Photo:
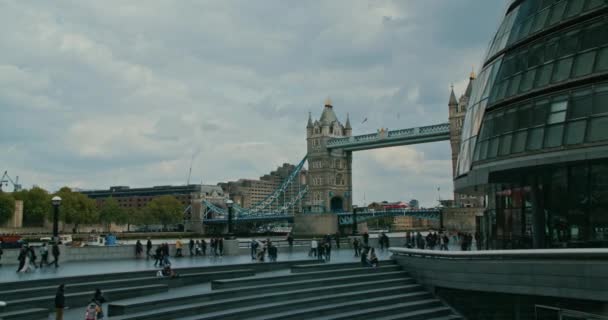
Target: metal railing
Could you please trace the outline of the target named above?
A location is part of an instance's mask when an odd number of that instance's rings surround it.
[[[540,305],[535,305],[535,320],[608,320],[608,316],[599,315],[590,313],[572,310],[559,308],[550,306]]]
[[[608,248],[571,249],[537,249],[515,250],[497,250],[475,251],[449,251],[427,250],[400,248],[396,247],[392,247],[388,249],[396,256],[407,256],[440,259],[461,259],[476,260],[499,259],[507,259],[511,260],[516,259],[528,260],[533,259],[559,259],[566,260],[589,259],[608,259]]]
[[[441,124],[411,128],[386,131],[368,134],[359,135],[350,137],[334,138],[327,140],[327,146],[330,147],[341,146],[345,145],[363,143],[373,141],[387,139],[410,138],[429,136],[446,133],[449,134],[449,123],[443,123]]]

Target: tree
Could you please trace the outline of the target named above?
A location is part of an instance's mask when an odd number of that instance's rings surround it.
[[[127,224],[127,231],[130,231],[130,225],[146,224],[146,223],[144,219],[144,210],[134,207],[130,207],[125,210],[125,215],[124,213],[125,220],[126,221],[122,222]]]
[[[104,200],[104,202],[99,212],[99,221],[107,226],[107,230],[109,233],[111,223],[120,223],[124,221],[124,210],[120,206],[118,202],[114,198],[110,197]]]
[[[175,197],[168,195],[155,198],[149,202],[146,208],[147,219],[151,219],[155,222],[162,224],[165,228],[169,224],[174,224],[179,223],[183,221],[183,207],[180,201],[178,201]]]
[[[95,201],[80,193],[73,193],[69,187],[63,187],[55,194],[62,198],[60,209],[60,220],[66,223],[74,225],[77,232],[79,224],[90,224],[98,221],[96,205]]]
[[[7,222],[13,217],[15,208],[15,201],[11,194],[0,192],[0,224],[4,224]]]
[[[49,216],[49,212],[51,212],[51,198],[46,190],[38,187],[35,187],[29,190],[22,190],[13,194],[15,199],[23,201],[23,225],[26,226],[37,226],[35,227],[43,226],[45,221]]]

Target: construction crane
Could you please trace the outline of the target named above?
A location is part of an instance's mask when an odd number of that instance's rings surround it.
[[[20,191],[22,188],[20,183],[19,185],[19,178],[17,175],[15,180],[12,180],[12,179],[8,174],[6,170],[3,175],[0,179],[0,192],[3,192],[2,187],[4,186],[8,186],[9,182],[13,185],[13,191],[16,192]]]

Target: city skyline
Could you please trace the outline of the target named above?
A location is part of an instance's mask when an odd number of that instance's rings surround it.
[[[306,122],[309,111],[318,119],[326,96],[330,96],[341,122],[350,114],[354,135],[373,132],[380,128],[396,129],[447,122],[449,87],[452,82],[458,95],[463,93],[472,67],[479,62],[505,5],[479,1],[379,2],[281,3],[224,2],[211,4],[147,2],[145,8],[121,1],[111,5],[95,3],[33,3],[13,1],[0,14],[3,28],[0,39],[0,92],[1,169],[19,177],[26,188],[35,184],[53,191],[64,185],[88,189],[106,188],[112,185],[146,186],[186,184],[191,157],[195,154],[191,183],[213,184],[244,178],[256,178],[286,162],[295,164],[306,154]],[[440,187],[442,199],[451,197],[452,186],[449,142],[358,152],[353,155],[353,195],[355,204],[377,200],[418,199],[424,207],[435,205]],[[480,11],[484,13],[474,26],[467,19]]]

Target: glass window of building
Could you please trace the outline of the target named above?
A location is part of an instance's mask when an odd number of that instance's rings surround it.
[[[574,121],[567,124],[565,138],[565,144],[571,145],[574,144],[578,144],[583,143],[586,127],[586,120],[581,120],[579,121]]]

